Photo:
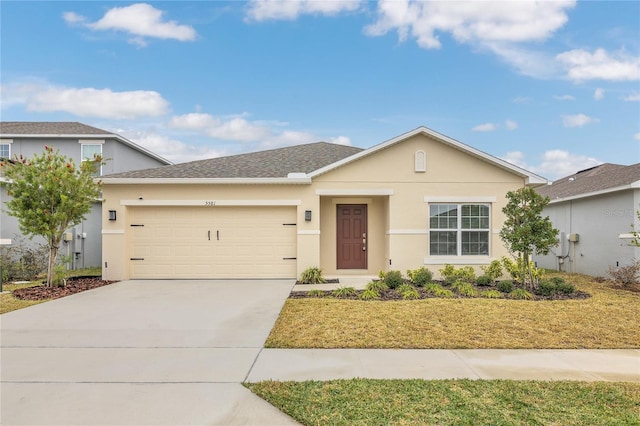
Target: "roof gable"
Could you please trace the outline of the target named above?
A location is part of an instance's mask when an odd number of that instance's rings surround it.
[[[0,137],[7,138],[54,138],[67,137],[90,138],[107,138],[114,139],[160,162],[168,165],[173,163],[166,159],[139,145],[117,134],[110,132],[78,122],[0,122]]]
[[[564,177],[553,182],[549,185],[541,187],[537,190],[540,195],[549,197],[553,201],[561,201],[567,199],[571,199],[580,198],[605,192],[612,192],[618,190],[628,189],[635,186],[640,188],[640,163],[627,166],[609,163],[605,163],[598,166],[583,170],[571,175]]]
[[[308,175],[312,178],[348,164],[375,153],[419,134],[425,135],[440,142],[471,155],[484,161],[522,177],[526,178],[527,184],[532,185],[546,184],[547,180],[544,178],[512,164],[508,162],[476,149],[425,127],[421,126],[413,130],[381,143],[377,145],[319,169]]]

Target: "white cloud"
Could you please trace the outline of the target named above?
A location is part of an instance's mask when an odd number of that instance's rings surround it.
[[[564,101],[572,101],[576,99],[574,96],[568,95],[554,95],[553,98],[557,100]]]
[[[23,84],[11,84],[2,87],[2,95],[8,97],[10,105],[24,104],[28,111],[39,112],[66,112],[81,117],[94,117],[116,119],[133,119],[146,116],[159,116],[167,113],[169,109],[169,103],[158,92],[141,90],[116,92],[109,89],[59,87],[44,83],[27,83]]]
[[[230,154],[226,151],[213,149],[208,146],[201,146],[191,145],[165,135],[160,134],[153,130],[116,129],[114,132],[124,137],[172,162],[177,163],[213,158],[224,156]]]
[[[397,31],[400,41],[404,41],[410,37],[415,39],[419,46],[426,49],[441,48],[438,33],[449,33],[457,42],[469,43],[478,42],[482,44],[499,42],[514,43],[545,40],[566,23],[568,19],[565,11],[575,6],[575,1],[571,0],[548,2],[527,1],[509,2],[456,2],[400,0],[379,0],[377,11],[377,21],[365,28],[366,35],[377,36],[386,34],[390,31]]]
[[[471,129],[472,131],[483,132],[489,132],[494,131],[498,128],[495,124],[491,123],[484,123],[474,127]]]
[[[634,57],[623,51],[609,53],[604,49],[600,48],[591,53],[583,49],[576,49],[559,54],[556,57],[557,61],[563,65],[567,72],[568,79],[578,82],[589,80],[630,81],[640,80],[640,57]]]
[[[335,137],[329,138],[328,142],[341,145],[351,146],[351,141],[349,137],[343,136],[339,136]]]
[[[640,140],[640,132],[634,134],[634,139],[639,140]]]
[[[518,124],[516,121],[510,120],[506,120],[505,123],[505,127],[509,130],[514,130],[518,128]]]
[[[563,115],[561,116],[564,127],[581,127],[587,124],[599,122],[597,118],[590,117],[584,114],[580,113],[575,115]]]
[[[640,92],[635,92],[633,93],[632,93],[623,98],[624,101],[631,102],[640,101]]]
[[[80,23],[95,31],[113,30],[126,32],[134,36],[129,42],[140,46],[147,46],[144,37],[150,37],[164,39],[173,39],[181,41],[191,41],[196,39],[197,34],[194,28],[188,25],[182,25],[175,22],[162,20],[165,12],[145,3],[138,3],[123,7],[115,7],[107,11],[101,19],[93,23],[88,23],[86,18],[73,12],[67,12],[62,15],[66,23],[75,24]]]
[[[604,89],[600,88],[596,88],[596,89],[593,96],[595,100],[600,100],[604,98],[604,93],[605,93]]]
[[[344,12],[356,11],[361,7],[362,0],[257,0],[253,0],[248,3],[246,12],[247,16],[246,21],[253,21],[276,20],[294,20],[304,14],[332,16]]]
[[[512,100],[513,103],[520,104],[529,104],[532,100],[532,98],[531,97],[523,96],[518,96]]]
[[[603,163],[603,162],[595,158],[568,152],[568,151],[556,149],[557,150],[549,150],[544,153],[539,164],[528,164],[525,160],[525,155],[521,152],[517,151],[508,153],[502,157],[504,160],[530,171],[553,180],[572,174],[584,169],[596,166]]]

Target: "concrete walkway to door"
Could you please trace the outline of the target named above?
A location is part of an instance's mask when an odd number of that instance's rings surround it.
[[[0,387],[0,424],[5,425],[179,425],[296,424],[292,420],[242,386],[293,285],[293,280],[219,281],[165,281],[152,280],[121,282],[6,314],[1,316]]]

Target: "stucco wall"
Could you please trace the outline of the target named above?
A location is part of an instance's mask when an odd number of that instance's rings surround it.
[[[548,215],[554,225],[564,236],[564,241],[547,255],[533,257],[539,266],[545,268],[586,274],[594,276],[606,276],[608,267],[612,265],[628,265],[640,252],[629,245],[629,241],[620,239],[618,235],[630,232],[632,223],[637,222],[634,212],[640,208],[640,190],[635,189],[557,203],[549,204],[542,214]],[[579,234],[579,241],[575,243],[568,242],[568,236],[573,233]],[[564,258],[561,264],[558,257]]]

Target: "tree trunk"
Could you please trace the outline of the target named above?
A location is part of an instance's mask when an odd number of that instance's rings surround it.
[[[49,287],[53,287],[53,276],[57,255],[58,249],[58,245],[51,244],[50,248],[47,275],[47,281],[46,285]]]

